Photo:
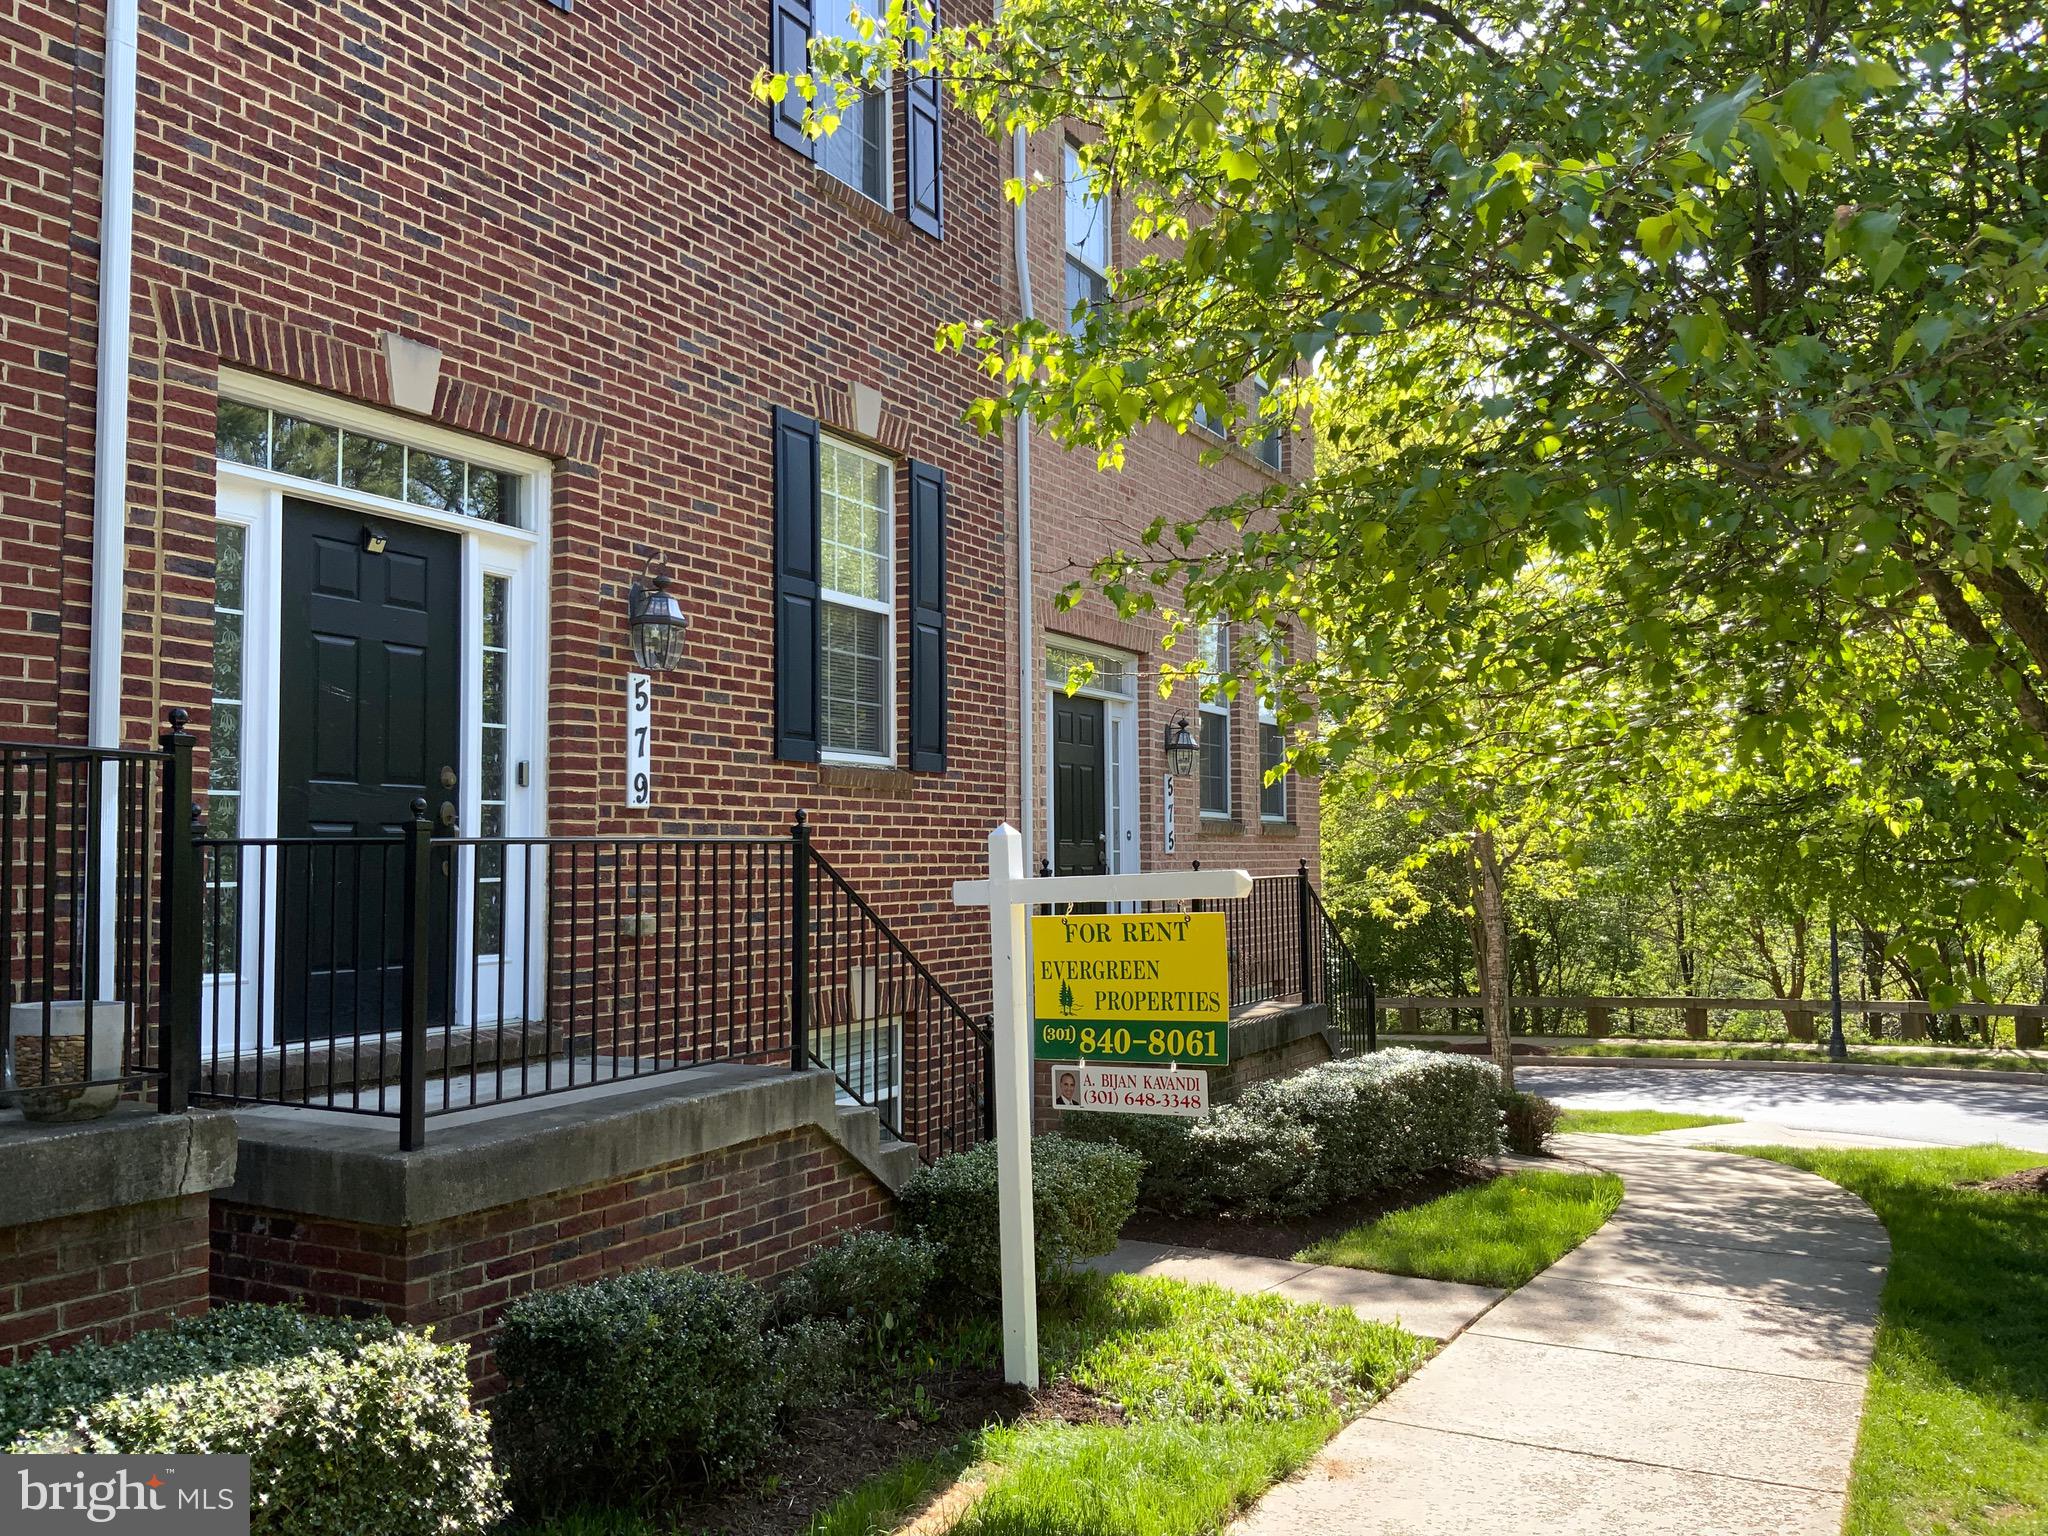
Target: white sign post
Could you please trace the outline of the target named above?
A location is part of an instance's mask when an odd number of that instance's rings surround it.
[[[1006,823],[990,833],[988,879],[954,883],[954,905],[989,908],[993,1020],[993,1088],[998,1149],[999,1222],[1005,1379],[1034,1390],[1038,1385],[1037,1307],[1030,1142],[1033,1086],[1032,1003],[1027,953],[1028,909],[1039,904],[1241,898],[1251,893],[1253,877],[1243,869],[1083,876],[1025,877],[1020,835]]]

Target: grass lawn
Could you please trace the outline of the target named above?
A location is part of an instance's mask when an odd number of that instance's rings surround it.
[[[1888,1228],[1892,1248],[1863,1423],[1849,1489],[1848,1536],[1918,1536],[1922,1533],[2037,1533],[2048,1531],[2048,1196],[1963,1190],[1956,1186],[2048,1162],[2048,1155],[1989,1147],[1923,1150],[1825,1150],[1749,1147],[1741,1150],[1823,1175],[1865,1199]]]
[[[1521,1286],[1583,1241],[1606,1221],[1623,1197],[1622,1179],[1605,1173],[1520,1171],[1390,1214],[1302,1252],[1301,1260],[1511,1289]]]
[[[1648,1135],[1666,1131],[1739,1123],[1735,1117],[1693,1114],[1644,1109],[1613,1110],[1565,1108],[1562,1112],[1557,1128],[1559,1134],[1588,1133],[1629,1135]]]
[[[893,1467],[850,1492],[812,1521],[809,1536],[885,1536],[928,1505],[947,1512],[934,1528],[972,1536],[1199,1536],[1219,1531],[1272,1484],[1303,1465],[1344,1422],[1361,1412],[1427,1357],[1432,1345],[1393,1326],[1360,1319],[1348,1311],[1154,1278],[1090,1277],[1073,1300],[1041,1314],[1041,1377],[1083,1387],[1124,1414],[1122,1424],[1039,1419],[983,1429],[946,1454]],[[593,1513],[556,1521],[534,1536],[664,1536],[670,1527],[631,1516]]]

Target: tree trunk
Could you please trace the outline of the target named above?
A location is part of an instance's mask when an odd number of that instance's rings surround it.
[[[1510,1021],[1510,997],[1506,915],[1500,867],[1491,830],[1482,828],[1473,832],[1470,848],[1474,916],[1473,925],[1476,973],[1482,1014],[1491,1056],[1500,1072],[1503,1088],[1514,1088]]]

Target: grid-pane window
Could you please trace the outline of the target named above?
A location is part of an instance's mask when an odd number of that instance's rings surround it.
[[[480,832],[484,839],[500,838],[506,833],[509,644],[508,621],[509,579],[500,575],[485,575],[482,588],[482,644]],[[477,849],[476,934],[479,954],[501,953],[505,918],[503,845],[485,842]]]
[[[886,207],[891,205],[889,154],[890,89],[886,85],[864,93],[847,90],[841,101],[837,127],[817,142],[817,163],[830,174]],[[814,28],[817,36],[859,40],[849,0],[820,0],[815,12]]]
[[[204,818],[208,839],[234,839],[241,834],[242,744],[245,692],[246,585],[247,530],[239,524],[217,523],[213,666],[209,736],[208,789]],[[238,864],[231,850],[208,861],[206,872],[206,907],[203,913],[205,968],[211,974],[233,974],[238,964],[239,913]]]
[[[1064,145],[1063,171],[1066,296],[1070,325],[1078,332],[1088,311],[1106,297],[1109,262],[1109,223],[1107,198],[1097,190],[1080,161],[1079,147],[1070,141]]]
[[[221,461],[268,469],[281,474],[500,524],[519,526],[518,477],[511,473],[296,414],[225,399],[218,406],[216,452]]]
[[[1286,822],[1289,815],[1289,782],[1286,775],[1272,776],[1285,759],[1284,735],[1279,726],[1268,719],[1262,719],[1259,727],[1261,764],[1260,813],[1263,820]]]
[[[1202,773],[1201,813],[1206,816],[1230,817],[1234,810],[1231,789],[1231,710],[1229,700],[1219,693],[1215,698],[1205,698],[1200,706]],[[1221,677],[1229,668],[1228,632],[1224,625],[1215,622],[1203,631],[1200,644],[1203,683],[1207,685]]]
[[[887,460],[829,439],[820,440],[821,587],[819,692],[821,747],[832,753],[887,760],[892,742],[893,633],[891,607],[894,588],[892,549],[893,468]]]

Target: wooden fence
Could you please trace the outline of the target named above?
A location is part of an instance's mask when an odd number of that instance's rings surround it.
[[[1616,1012],[1671,1012],[1682,1016],[1686,1038],[1710,1039],[1711,1015],[1717,1012],[1764,1012],[1782,1014],[1792,1039],[1814,1041],[1820,1019],[1834,1007],[1829,998],[1690,997],[1656,996],[1516,996],[1510,999],[1519,1029],[1532,1012],[1556,1016],[1540,1033],[1579,1034],[1596,1039],[1613,1034]],[[2048,1004],[1970,1003],[1936,1006],[1922,1000],[1842,999],[1842,1013],[1877,1020],[1897,1018],[1900,1039],[1925,1040],[1931,1018],[1965,1018],[1989,1021],[2004,1018],[2014,1019],[2016,1041],[2023,1049],[2040,1047]],[[1424,1014],[1479,1013],[1479,997],[1386,996],[1379,1002],[1396,1033],[1425,1033]],[[1583,1031],[1558,1027],[1572,1014],[1583,1018]],[[1865,1031],[1876,1038],[1878,1028]]]

